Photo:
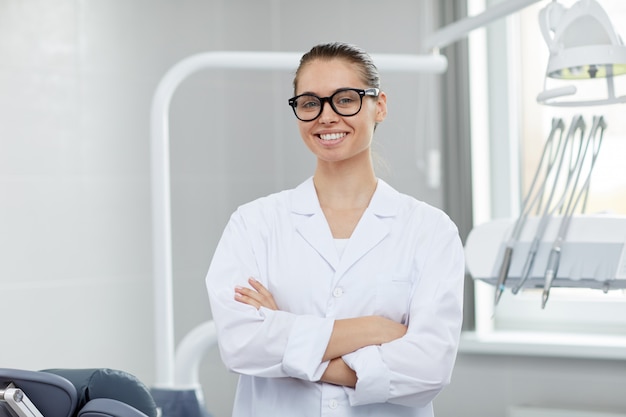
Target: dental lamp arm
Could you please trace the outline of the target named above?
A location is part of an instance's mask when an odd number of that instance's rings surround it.
[[[429,52],[435,49],[442,48],[464,38],[470,32],[486,25],[496,20],[514,13],[540,0],[510,0],[508,1],[503,1],[474,16],[470,16],[459,20],[440,29],[428,36],[423,43],[422,48],[423,52]]]

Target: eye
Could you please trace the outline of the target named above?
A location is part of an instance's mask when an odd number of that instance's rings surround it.
[[[314,110],[318,109],[320,105],[320,101],[314,96],[303,96],[299,98],[298,99],[296,105],[303,110]]]
[[[355,105],[358,105],[359,101],[359,94],[354,91],[349,90],[347,91],[342,91],[337,93],[333,98],[333,102],[336,106],[343,107],[350,107]]]
[[[351,97],[341,97],[336,100],[337,105],[338,104],[343,104],[345,105],[353,103],[355,100]]]

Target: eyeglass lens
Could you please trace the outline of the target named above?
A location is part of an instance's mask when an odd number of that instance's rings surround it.
[[[335,112],[342,116],[352,116],[360,111],[362,102],[362,96],[358,91],[352,90],[341,90],[336,92],[328,98],[320,98],[314,95],[300,95],[295,101],[294,109],[297,117],[304,121],[312,120],[316,118],[321,114],[323,107],[323,102],[328,100]]]

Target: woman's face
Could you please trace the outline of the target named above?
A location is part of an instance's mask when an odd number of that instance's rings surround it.
[[[383,121],[386,115],[386,95],[381,91],[378,98],[367,96],[363,97],[361,110],[354,116],[344,117],[334,112],[328,102],[324,103],[322,112],[319,117],[312,121],[306,122],[298,120],[298,126],[302,137],[306,145],[317,157],[319,161],[338,162],[365,156],[369,162],[370,147],[376,123]],[[308,63],[300,70],[296,94],[310,93],[322,97],[329,97],[338,90],[344,88],[352,88],[365,89],[372,87],[364,84],[356,65],[343,59],[334,59],[330,60],[315,60]]]

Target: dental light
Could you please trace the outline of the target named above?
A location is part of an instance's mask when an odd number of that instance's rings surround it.
[[[542,35],[549,49],[549,59],[543,91],[537,96],[537,101],[542,104],[557,106],[583,106],[600,105],[626,102],[626,96],[615,97],[615,76],[626,74],[626,47],[611,23],[607,14],[596,0],[579,0],[571,8],[566,8],[556,0],[552,0],[539,14],[539,24]],[[446,26],[435,32],[425,40],[422,46],[423,51],[436,51],[464,38],[469,32],[514,13],[540,0],[511,0],[498,3],[478,15],[465,18]],[[580,89],[569,81],[593,80],[601,78],[606,79],[606,97],[589,99],[572,99]],[[566,85],[548,89],[547,85],[549,80],[567,81]],[[572,100],[562,100],[565,96]]]
[[[626,96],[616,97],[614,77],[626,74],[626,47],[611,23],[607,14],[595,0],[580,0],[571,7],[567,9],[554,0],[540,12],[539,23],[542,35],[549,49],[549,58],[543,92],[538,95],[537,102],[544,104],[558,106],[585,106],[609,104],[626,102]],[[600,78],[606,79],[606,97],[568,100],[562,99],[573,95],[579,91],[570,81],[591,80]],[[549,79],[566,81],[567,85],[547,90]]]

